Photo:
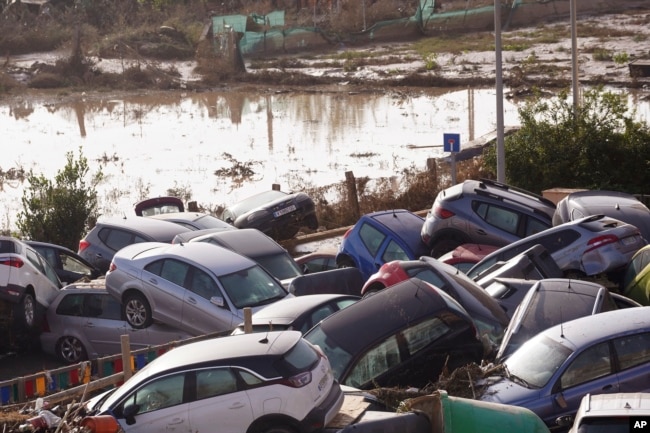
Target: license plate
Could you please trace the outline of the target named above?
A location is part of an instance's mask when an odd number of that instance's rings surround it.
[[[326,373],[326,375],[322,377],[318,385],[318,390],[321,391],[325,388],[329,381],[329,377]]]
[[[623,238],[622,241],[623,245],[627,245],[626,246],[634,244],[638,241],[637,240],[636,236],[628,236],[630,237]]]
[[[273,213],[274,217],[279,217],[294,211],[296,210],[296,206],[294,205],[292,205],[277,211]]]

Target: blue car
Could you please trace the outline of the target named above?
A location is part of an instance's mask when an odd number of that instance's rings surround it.
[[[336,256],[336,263],[338,267],[357,267],[361,272],[365,281],[378,270],[383,264],[395,260],[413,260],[429,253],[427,246],[421,241],[420,234],[424,219],[416,214],[403,209],[373,212],[362,216],[356,224],[345,233]]]
[[[556,421],[558,417],[575,416],[583,395],[625,392],[650,392],[650,307],[637,307],[604,312],[579,318],[548,328],[523,344],[504,361],[504,377],[487,387],[482,394],[481,400],[524,407],[533,411],[550,427],[558,427]]]

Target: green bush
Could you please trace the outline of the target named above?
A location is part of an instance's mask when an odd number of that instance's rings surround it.
[[[627,103],[627,94],[604,91],[602,87],[584,91],[582,105],[575,110],[568,92],[564,91],[554,100],[545,100],[540,97],[535,98],[519,109],[521,129],[505,139],[505,158],[507,182],[538,193],[549,188],[556,187],[618,190],[633,193],[647,193],[650,177],[648,166],[650,159],[650,128],[647,124],[637,121],[629,111]],[[484,161],[496,173],[496,151],[494,147],[489,147]]]
[[[30,172],[27,177],[29,187],[24,190],[22,200],[23,210],[19,213],[17,225],[22,235],[30,239],[58,244],[76,250],[79,241],[89,227],[93,226],[96,219],[98,205],[96,187],[103,177],[101,171],[91,176],[87,160],[82,154],[80,149],[78,160],[74,161],[72,151],[66,154],[67,162],[65,167],[57,173],[54,181]],[[86,178],[90,176],[90,183],[86,184]]]

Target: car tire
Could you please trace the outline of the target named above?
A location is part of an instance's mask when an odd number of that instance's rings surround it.
[[[450,237],[448,238],[443,238],[437,241],[432,247],[430,255],[434,258],[437,258],[463,244],[463,241],[458,238],[454,237]]]
[[[151,307],[145,297],[139,293],[130,293],[125,296],[122,306],[124,316],[129,325],[136,329],[143,329],[149,327],[153,322]]]
[[[14,316],[18,327],[28,330],[38,330],[41,322],[41,314],[43,310],[39,305],[34,297],[31,293],[27,292],[18,304],[16,304],[14,311]]]
[[[86,350],[80,340],[72,336],[65,336],[58,340],[56,347],[56,353],[59,358],[65,362],[70,363],[76,363],[87,360],[88,358]]]

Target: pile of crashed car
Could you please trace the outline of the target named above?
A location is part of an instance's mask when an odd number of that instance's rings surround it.
[[[120,352],[120,335],[129,335],[132,349],[219,331],[223,336],[182,346],[153,361],[121,386],[92,401],[94,414],[114,417],[124,431],[159,431],[176,422],[189,431],[208,431],[218,417],[221,430],[284,433],[322,430],[338,414],[345,392],[393,387],[427,389],[443,375],[470,364],[479,365],[486,374],[470,383],[476,400],[527,408],[555,432],[569,429],[585,395],[650,392],[650,228],[650,210],[633,195],[609,191],[575,191],[556,203],[538,195],[488,179],[466,181],[439,192],[425,218],[402,208],[364,214],[342,237],[338,250],[293,257],[277,242],[294,235],[300,225],[317,226],[313,204],[305,216],[296,215],[301,205],[284,202],[268,210],[237,210],[225,219],[185,210],[173,200],[153,199],[135,207],[139,216],[102,220],[80,241],[78,253],[48,244],[0,236],[0,298],[14,305],[13,318],[39,334],[42,350],[71,363]],[[261,214],[293,228],[267,230],[264,225],[245,226]],[[75,284],[80,277],[93,280],[101,276],[99,285]],[[251,322],[243,323],[247,309],[252,310]]]

